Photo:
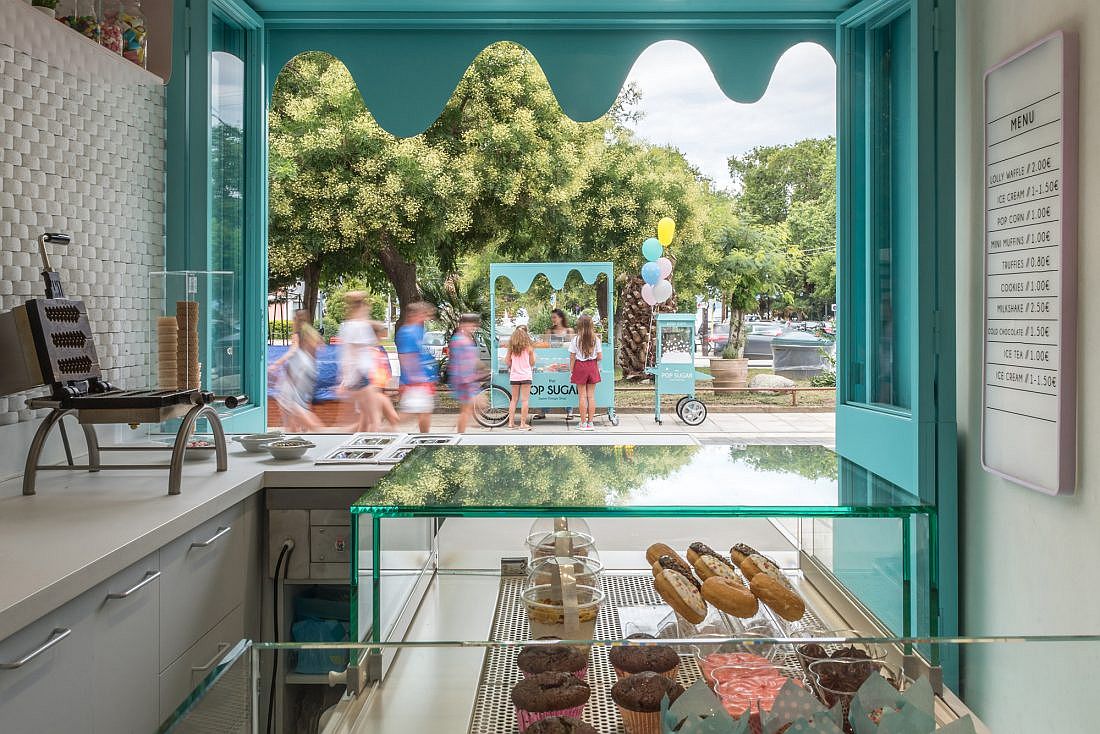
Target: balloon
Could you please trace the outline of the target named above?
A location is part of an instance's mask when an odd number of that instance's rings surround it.
[[[660,274],[662,279],[668,279],[672,271],[673,267],[672,261],[666,257],[661,257],[656,262],[660,269]]]
[[[641,275],[644,281],[648,284],[653,285],[662,279],[660,267],[656,262],[646,262],[641,269]]]
[[[653,293],[658,303],[662,303],[668,300],[673,294],[673,287],[669,281],[662,279],[657,282],[653,287]]]
[[[653,286],[648,284],[644,284],[641,289],[641,297],[645,303],[651,306],[655,306],[658,302],[654,294]]]
[[[668,217],[664,217],[659,221],[657,226],[658,238],[659,243],[666,246],[670,245],[675,235],[676,227],[674,220]]]
[[[660,242],[655,238],[649,238],[642,244],[642,252],[647,261],[651,262],[655,261],[663,255],[663,248]]]

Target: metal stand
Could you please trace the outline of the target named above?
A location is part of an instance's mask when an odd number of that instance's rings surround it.
[[[26,462],[23,480],[23,495],[36,495],[36,480],[38,471],[64,470],[85,470],[96,473],[103,468],[114,470],[141,470],[165,468],[163,464],[109,464],[104,467],[101,461],[101,451],[150,451],[168,450],[168,447],[126,446],[100,447],[94,425],[81,423],[88,452],[88,464],[73,464],[70,457],[66,465],[50,465],[44,466],[39,463],[42,451],[50,432],[68,413],[79,414],[78,410],[53,407],[36,432],[31,444]],[[219,417],[213,406],[208,404],[199,404],[191,407],[183,418],[173,444],[171,461],[167,467],[169,472],[168,495],[178,495],[181,491],[182,469],[187,444],[193,433],[198,420],[204,417],[209,421],[212,429],[217,464],[216,471],[223,472],[227,470],[227,454],[224,431]]]

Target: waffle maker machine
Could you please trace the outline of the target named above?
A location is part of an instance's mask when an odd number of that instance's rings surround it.
[[[0,353],[6,354],[5,369],[0,372],[0,396],[42,387],[50,387],[51,395],[25,401],[30,408],[51,410],[34,435],[27,457],[23,481],[23,495],[33,495],[39,470],[143,470],[165,468],[161,463],[101,464],[101,451],[170,451],[168,495],[180,494],[184,453],[198,421],[204,417],[211,427],[218,472],[227,471],[227,457],[224,430],[214,406],[219,401],[231,409],[248,401],[246,395],[217,399],[214,394],[196,389],[119,390],[103,378],[84,302],[65,297],[59,275],[50,265],[46,244],[67,245],[71,239],[65,234],[45,233],[38,240],[46,298],[32,299],[0,316]],[[172,446],[99,446],[95,424],[124,424],[157,423],[182,418]],[[88,464],[75,465],[62,418],[73,414],[81,427],[87,447]],[[39,457],[54,426],[59,428],[68,463],[42,466]]]

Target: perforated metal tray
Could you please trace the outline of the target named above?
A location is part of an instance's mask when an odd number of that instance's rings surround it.
[[[476,694],[469,729],[470,734],[514,734],[517,730],[514,708],[510,699],[511,688],[523,677],[516,665],[517,647],[487,649]],[[597,618],[595,639],[613,640],[625,638],[618,610],[629,607],[659,606],[663,603],[655,592],[650,574],[606,574],[601,581],[606,598]],[[603,734],[618,734],[624,732],[621,720],[610,694],[617,677],[609,661],[607,647],[594,647],[586,680],[592,689],[591,699],[585,708],[583,718]],[[490,639],[497,641],[514,641],[530,639],[528,623],[521,596],[524,577],[502,577]],[[682,650],[678,681],[686,688],[702,676],[694,656]],[[793,650],[778,650],[774,663],[792,677],[804,677]],[[800,626],[823,628],[822,621],[809,609]],[[776,636],[789,634],[788,626],[766,612],[775,627]]]

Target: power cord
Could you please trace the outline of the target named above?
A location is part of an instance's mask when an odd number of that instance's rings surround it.
[[[277,642],[281,642],[279,634],[280,586],[280,573],[284,581],[287,577],[289,566],[289,557],[295,546],[293,539],[287,538],[283,543],[277,561],[273,581],[273,639]],[[267,734],[271,734],[273,725],[275,692],[278,676],[278,667],[280,651],[276,650],[273,662],[268,704],[267,725],[266,729]],[[284,567],[284,559],[287,563]]]

